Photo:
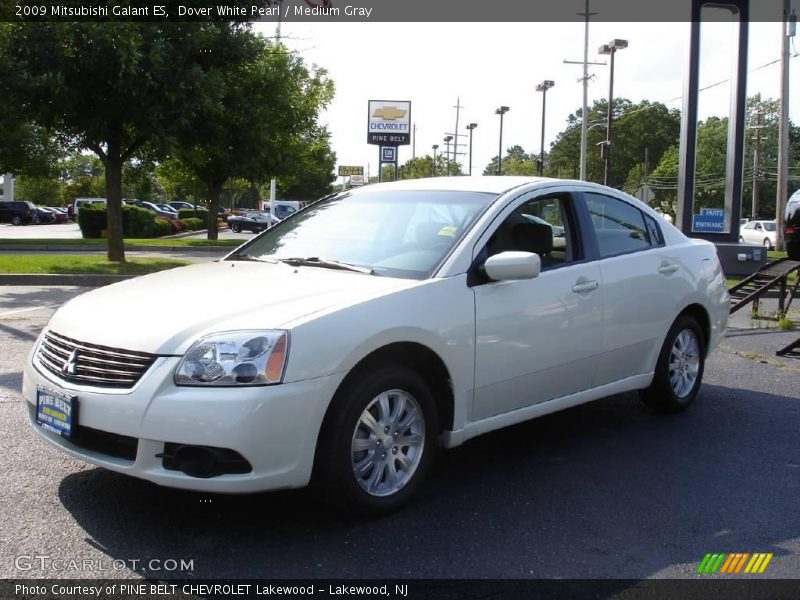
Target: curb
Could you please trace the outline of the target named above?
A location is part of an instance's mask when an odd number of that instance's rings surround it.
[[[93,287],[101,287],[136,277],[139,275],[114,275],[92,274],[6,274],[0,276],[0,286],[70,286]]]

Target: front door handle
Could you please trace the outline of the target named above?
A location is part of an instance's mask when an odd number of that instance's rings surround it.
[[[577,283],[571,288],[574,293],[587,293],[593,291],[599,287],[599,282],[595,280],[590,281],[584,281]]]

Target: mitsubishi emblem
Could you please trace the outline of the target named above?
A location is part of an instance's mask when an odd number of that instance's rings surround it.
[[[62,371],[66,374],[75,375],[77,370],[77,364],[78,350],[76,349],[71,352],[71,353],[68,359],[64,363],[62,367]]]

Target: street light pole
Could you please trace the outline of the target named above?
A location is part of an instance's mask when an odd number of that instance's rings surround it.
[[[478,126],[477,123],[470,123],[465,127],[469,132],[469,175],[472,176],[472,166],[473,130]]]
[[[612,119],[614,75],[615,55],[616,51],[627,48],[629,44],[627,40],[615,39],[610,42],[602,46],[598,49],[599,54],[603,54],[610,55],[610,68],[609,91],[606,125],[606,139],[604,145],[604,185],[608,185],[611,157],[611,145]]]
[[[444,138],[444,142],[447,144],[446,167],[446,176],[450,176],[450,143],[454,138],[449,135]]]
[[[539,177],[543,175],[544,154],[545,132],[546,94],[547,90],[555,86],[555,82],[551,80],[545,80],[536,86],[536,91],[543,93],[541,134],[540,155],[538,170]]]
[[[432,174],[433,177],[437,176],[436,175],[436,150],[440,147],[436,144],[432,145],[433,153]]]
[[[503,118],[504,114],[508,112],[510,108],[506,106],[501,106],[494,112],[500,116],[499,144],[498,161],[498,166],[497,175],[502,175],[502,146],[503,124]]]

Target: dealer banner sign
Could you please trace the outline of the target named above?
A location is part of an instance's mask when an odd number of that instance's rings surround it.
[[[368,143],[384,146],[410,145],[411,133],[411,101],[404,101],[370,100],[368,104]]]

